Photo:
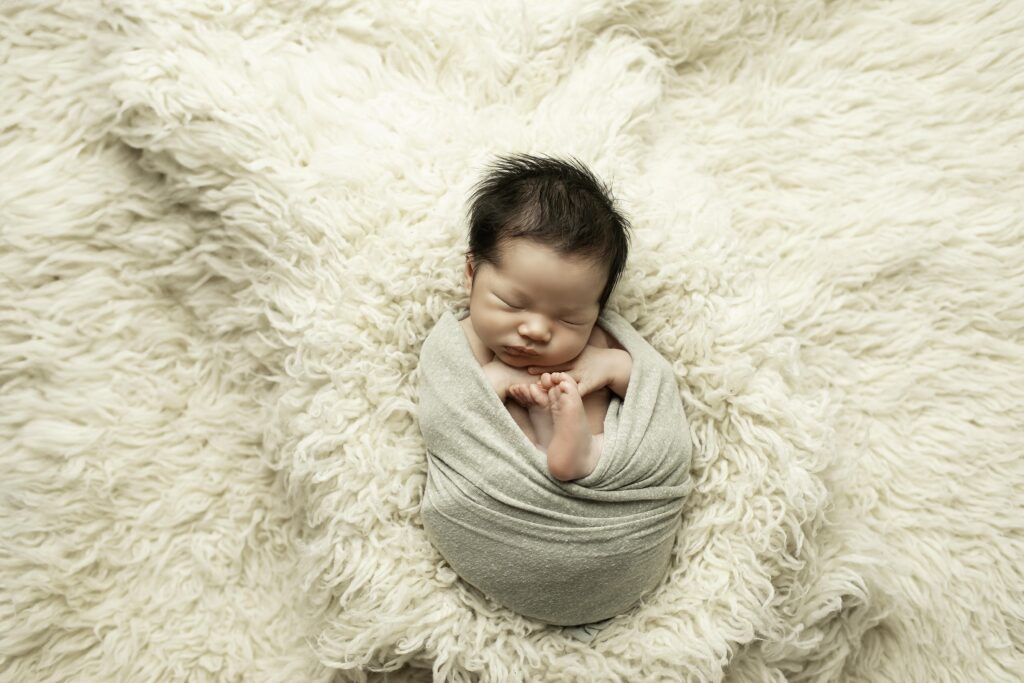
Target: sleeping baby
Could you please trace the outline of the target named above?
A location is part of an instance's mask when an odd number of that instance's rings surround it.
[[[562,481],[584,477],[594,470],[602,451],[604,423],[611,393],[624,398],[632,366],[631,357],[614,337],[596,323],[624,267],[628,251],[628,225],[597,180],[584,166],[551,159],[519,156],[501,160],[479,186],[472,200],[470,233],[465,272],[470,314],[460,322],[475,356],[510,415],[534,445],[546,455],[550,475]]]
[[[517,613],[554,625],[581,625],[605,620],[634,606],[659,585],[669,566],[684,500],[691,489],[689,435],[673,368],[623,317],[605,306],[627,262],[629,226],[600,182],[580,162],[519,155],[498,160],[472,195],[465,273],[470,313],[461,319],[444,311],[423,343],[420,354],[418,419],[426,450],[427,479],[419,512],[429,541],[465,582]]]

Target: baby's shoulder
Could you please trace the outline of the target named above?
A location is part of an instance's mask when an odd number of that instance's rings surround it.
[[[461,327],[474,356],[481,366],[485,365],[494,359],[494,354],[477,336],[470,320],[468,316],[458,321]]]
[[[607,348],[625,350],[615,337],[602,328],[599,324],[595,324],[592,331],[588,344],[599,348]]]

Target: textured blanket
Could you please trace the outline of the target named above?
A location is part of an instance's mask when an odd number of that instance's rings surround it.
[[[613,395],[604,421],[605,447],[593,472],[572,482],[559,482],[548,473],[546,458],[517,426],[485,376],[454,314],[444,313],[423,345],[420,360],[419,421],[427,449],[428,478],[421,511],[430,540],[463,579],[504,605],[520,613],[551,624],[572,625],[604,620],[628,609],[663,578],[679,526],[683,500],[693,486],[689,477],[690,445],[688,430],[671,366],[620,315],[606,309],[598,324],[618,339],[634,361],[625,400]]]
[[[1024,155],[1024,1],[882,0],[573,0],[380,2],[373,0],[31,0],[0,3],[0,616],[0,681],[539,682],[691,681],[777,683],[1024,680]],[[429,541],[420,516],[429,463],[417,416],[420,347],[445,311],[464,303],[465,199],[492,156],[515,151],[577,156],[610,184],[635,228],[628,266],[609,304],[672,365],[692,436],[691,491],[664,582],[592,638],[499,608],[458,577]]]

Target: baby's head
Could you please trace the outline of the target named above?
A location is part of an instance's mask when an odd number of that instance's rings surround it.
[[[630,223],[615,207],[609,190],[578,160],[567,162],[552,158],[517,155],[497,159],[471,197],[469,247],[466,253],[466,287],[470,294],[470,320],[479,338],[506,364],[518,367],[558,365],[580,354],[627,263]],[[538,355],[524,356],[508,352],[509,345],[531,348]]]

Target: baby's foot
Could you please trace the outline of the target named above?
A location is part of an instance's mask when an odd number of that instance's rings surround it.
[[[581,397],[575,380],[567,373],[552,373],[549,380],[545,374],[542,380],[543,387],[552,384],[548,392],[549,404],[554,430],[547,452],[549,467],[561,472],[556,478],[566,481],[583,477],[592,471],[596,461],[591,457],[592,437]]]
[[[537,383],[531,384],[517,384],[509,387],[509,391],[520,404],[527,407],[529,416],[536,438],[535,444],[542,450],[546,451],[553,435],[553,422],[550,410],[548,392]]]

